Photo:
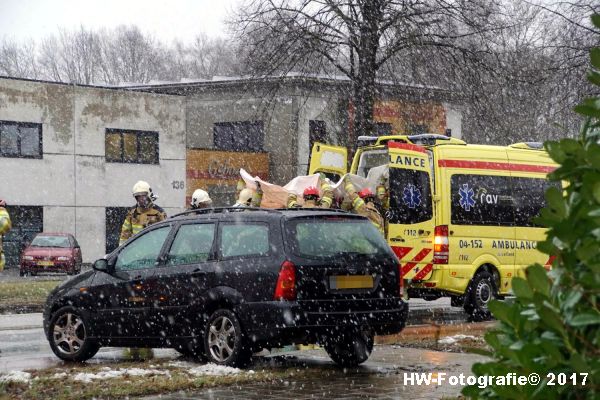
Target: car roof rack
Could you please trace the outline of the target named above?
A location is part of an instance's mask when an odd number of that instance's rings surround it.
[[[296,211],[300,212],[305,211],[314,211],[327,212],[331,212],[347,214],[354,214],[347,211],[338,209],[330,208],[319,208],[317,207],[313,208],[297,207],[294,207],[290,208],[281,208],[275,209],[273,210],[286,211]]]
[[[171,216],[170,218],[185,216],[195,215],[224,213],[231,212],[254,211],[279,212],[279,209],[260,208],[254,207],[231,207],[222,207],[210,208],[194,209],[185,211]]]
[[[215,214],[219,214],[231,212],[260,211],[275,213],[280,213],[284,211],[296,211],[300,212],[305,211],[311,211],[330,212],[348,214],[354,214],[347,211],[330,208],[305,208],[301,207],[287,208],[277,208],[275,209],[271,208],[249,207],[218,207],[214,208],[208,208],[188,210],[180,213],[174,214],[168,218],[172,218],[195,215]]]

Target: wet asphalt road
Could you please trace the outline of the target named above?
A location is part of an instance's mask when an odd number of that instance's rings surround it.
[[[60,365],[61,361],[54,356],[44,335],[42,327],[42,313],[33,313],[31,314],[8,314],[0,315],[0,372],[5,372],[11,370],[36,369]],[[448,299],[442,299],[432,302],[428,302],[418,299],[409,300],[409,305],[412,314],[423,313],[428,316],[433,313],[437,313],[434,319],[443,319],[444,316],[457,314],[460,318],[449,318],[451,323],[458,322],[463,322],[466,318],[459,309],[450,308]],[[104,348],[93,358],[93,362],[100,363],[121,358],[122,350],[113,348]],[[169,349],[160,349],[155,353],[160,357],[176,357],[179,353]],[[426,322],[432,321],[428,318]]]
[[[36,369],[60,365],[61,361],[54,356],[43,333],[41,312],[30,314],[8,314],[0,315],[0,372],[5,372],[11,370]],[[409,300],[410,315],[408,324],[437,323],[461,323],[466,321],[466,316],[461,309],[450,307],[450,302],[448,298],[443,298],[438,300],[429,302],[419,299],[413,299]],[[62,280],[70,278],[64,274],[51,274],[33,277],[19,277],[17,269],[9,269],[0,273],[0,281],[49,280]],[[104,348],[93,358],[93,362],[102,363],[119,359],[122,353],[122,349]],[[154,353],[159,357],[173,358],[179,356],[176,351],[168,349],[159,349]]]

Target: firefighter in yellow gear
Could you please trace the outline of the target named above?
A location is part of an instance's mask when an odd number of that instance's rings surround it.
[[[129,210],[122,225],[119,243],[120,246],[131,237],[135,235],[148,226],[154,223],[164,220],[167,216],[162,208],[154,204],[156,197],[148,183],[144,181],[138,181],[133,187],[132,192],[137,204]]]
[[[304,198],[303,208],[331,208],[334,196],[332,186],[327,180],[323,179],[321,185],[322,196],[320,196],[319,191],[316,187],[312,186],[306,188],[303,192],[303,200]],[[299,207],[296,194],[291,193],[288,195],[287,208],[292,208]]]
[[[368,188],[366,188],[357,193],[355,187],[349,179],[346,179],[345,184],[345,190],[352,203],[352,209],[355,213],[367,217],[380,232],[381,234],[385,236],[385,224],[382,216],[375,206],[375,194]]]
[[[3,235],[9,231],[12,227],[10,217],[6,209],[6,202],[2,199],[0,199],[0,271],[3,271],[5,264],[5,258],[3,250],[3,242],[2,244]]]
[[[383,177],[379,182],[376,188],[376,197],[384,211],[387,211],[389,208],[389,193],[387,180]]]
[[[120,245],[149,225],[164,220],[167,216],[163,209],[155,205],[154,202],[157,198],[148,183],[144,181],[139,181],[133,186],[132,193],[136,201],[136,205],[129,210],[122,226],[120,238]],[[152,348],[126,348],[123,354],[125,358],[133,360],[141,360],[153,358],[154,354]]]
[[[262,202],[263,192],[260,183],[256,180],[257,189],[255,190],[245,187],[245,181],[241,180],[244,184],[244,186],[238,193],[237,202],[231,207],[260,207]],[[238,181],[238,190],[240,185]]]

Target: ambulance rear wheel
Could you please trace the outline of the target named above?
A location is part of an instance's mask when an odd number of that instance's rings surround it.
[[[491,312],[489,310],[488,305],[491,300],[498,298],[498,292],[492,276],[488,271],[481,271],[473,278],[465,295],[465,301],[464,306],[465,310],[471,317],[475,321],[481,321],[488,320],[492,318]]]

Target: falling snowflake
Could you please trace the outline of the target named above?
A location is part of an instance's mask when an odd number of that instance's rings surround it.
[[[403,189],[403,198],[402,196],[403,201],[409,208],[413,209],[421,204],[421,192],[415,185],[409,184]]]
[[[473,206],[475,205],[474,192],[472,188],[470,188],[468,184],[463,184],[461,189],[460,187],[459,191],[460,201],[460,206],[466,211],[470,211]]]

